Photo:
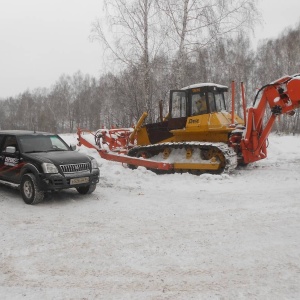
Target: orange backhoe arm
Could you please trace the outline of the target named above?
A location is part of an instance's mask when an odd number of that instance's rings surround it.
[[[248,112],[245,132],[241,141],[241,149],[244,161],[244,163],[250,163],[264,158],[267,156],[266,149],[266,143],[275,121],[278,116],[282,114],[293,114],[294,110],[295,109],[300,107],[300,73],[292,76],[286,76],[261,88],[257,95],[252,107],[248,109]],[[267,106],[272,111],[265,125],[264,124]],[[259,101],[257,103],[257,97],[261,91],[262,95]]]

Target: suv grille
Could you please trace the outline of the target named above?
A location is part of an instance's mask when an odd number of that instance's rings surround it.
[[[64,165],[60,165],[61,170],[62,168],[63,173],[72,173],[90,170],[90,163],[81,163],[77,164],[72,164]]]

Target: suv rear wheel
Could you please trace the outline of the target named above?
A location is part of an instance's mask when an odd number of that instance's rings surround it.
[[[36,181],[36,177],[33,174],[30,173],[23,175],[20,186],[22,197],[23,199],[26,204],[35,204],[43,200],[44,196],[44,192],[39,189]]]

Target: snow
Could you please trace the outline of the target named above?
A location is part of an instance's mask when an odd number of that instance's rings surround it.
[[[100,158],[96,151],[81,147],[79,151],[93,155],[99,162],[101,173],[100,181],[95,192],[86,196],[80,195],[74,189],[51,194],[43,203],[33,206],[24,204],[18,191],[0,185],[0,222],[1,232],[0,291],[1,299],[300,299],[300,206],[299,202],[300,184],[300,136],[279,136],[271,135],[268,158],[238,170],[231,174],[194,176],[189,174],[157,175],[141,167],[136,170],[127,169],[119,163],[106,161]],[[76,135],[62,135],[68,143],[76,143]]]
[[[196,84],[192,84],[188,86],[181,88],[181,90],[184,90],[194,88],[204,87],[208,86],[212,86],[220,88],[228,88],[228,87],[223,85],[212,83],[194,83]]]

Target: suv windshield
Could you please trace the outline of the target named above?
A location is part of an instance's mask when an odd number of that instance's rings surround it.
[[[29,136],[23,136],[19,137],[19,139],[20,145],[23,151],[28,153],[31,152],[38,152],[59,151],[66,151],[70,150],[68,146],[56,135],[38,135],[32,136],[27,135]]]

